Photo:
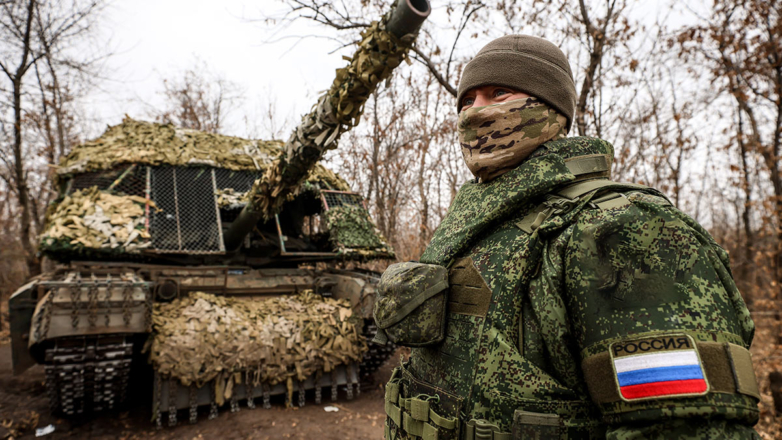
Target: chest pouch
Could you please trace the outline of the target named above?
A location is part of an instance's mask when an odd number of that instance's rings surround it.
[[[397,344],[412,347],[431,345],[441,342],[445,336],[445,331],[448,283],[448,270],[443,266],[413,262],[392,264],[383,274],[377,288],[377,298],[374,308],[374,317],[379,330],[373,342],[384,344],[389,340]]]

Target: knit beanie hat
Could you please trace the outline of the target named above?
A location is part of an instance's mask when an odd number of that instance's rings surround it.
[[[541,99],[567,118],[567,130],[571,127],[575,111],[576,95],[575,85],[569,63],[563,52],[554,44],[544,39],[526,35],[509,35],[494,40],[482,48],[478,53],[465,67],[458,87],[457,110],[460,111],[462,98],[467,91],[478,86],[491,85],[508,87]]]

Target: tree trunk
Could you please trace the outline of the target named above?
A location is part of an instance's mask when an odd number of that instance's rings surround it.
[[[24,161],[22,131],[22,106],[21,102],[22,88],[22,78],[29,69],[28,58],[30,54],[30,37],[35,5],[35,0],[30,0],[28,7],[25,31],[23,38],[23,49],[22,58],[16,72],[12,75],[7,75],[12,79],[13,89],[14,134],[13,153],[15,162],[14,167],[14,177],[17,188],[17,193],[21,211],[21,219],[20,238],[25,255],[26,262],[31,275],[39,274],[39,267],[35,253],[35,248],[32,243],[31,228],[30,197]]]
[[[378,227],[385,235],[387,232],[385,218],[385,214],[381,200],[381,192],[379,180],[380,167],[379,160],[380,149],[381,147],[379,120],[377,113],[377,93],[373,94],[373,122],[371,176],[370,174],[369,192],[368,196],[374,199],[377,215]],[[374,195],[372,194],[374,189]]]
[[[742,214],[742,220],[745,238],[744,253],[744,261],[741,267],[741,279],[750,286],[754,284],[753,256],[754,236],[751,225],[751,206],[752,200],[751,196],[752,192],[751,187],[749,165],[747,159],[748,151],[744,139],[744,127],[742,114],[739,110],[738,117],[738,132],[737,136],[740,149],[743,179],[744,193],[744,208]],[[747,298],[749,303],[753,298]]]
[[[777,64],[776,73],[777,102],[775,128],[771,148],[770,156],[767,160],[771,171],[771,178],[776,198],[775,203],[777,220],[777,242],[775,272],[777,284],[782,286],[782,178],[780,175],[780,151],[782,124],[782,66]]]
[[[586,114],[587,110],[588,98],[594,86],[594,80],[596,72],[602,61],[606,39],[606,33],[608,25],[613,17],[613,10],[615,2],[610,3],[607,9],[601,29],[595,29],[589,17],[587,8],[583,0],[579,0],[582,24],[583,22],[587,35],[591,38],[592,44],[590,51],[590,58],[580,92],[576,108],[576,124],[579,136],[587,136],[587,131]]]
[[[426,191],[425,179],[426,157],[429,147],[430,140],[428,136],[424,136],[422,152],[420,150],[419,170],[418,168],[417,184],[419,195],[421,199],[419,235],[419,244],[421,248],[425,247],[428,240],[429,203]]]
[[[775,371],[769,374],[769,378],[770,390],[772,395],[774,407],[775,412],[777,416],[782,416],[782,373]]]

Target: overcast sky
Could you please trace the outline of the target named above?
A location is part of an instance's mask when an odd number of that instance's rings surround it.
[[[324,34],[310,22],[303,20],[275,35],[272,27],[247,20],[284,11],[285,6],[274,0],[164,0],[117,0],[106,12],[101,24],[115,54],[109,59],[105,76],[110,79],[100,84],[103,92],[92,95],[88,103],[90,113],[103,123],[118,124],[126,113],[133,117],[149,119],[149,107],[161,105],[162,78],[173,76],[195,65],[199,59],[213,72],[238,85],[246,92],[241,109],[229,116],[228,126],[232,134],[243,135],[246,129],[241,117],[257,112],[257,108],[275,99],[281,115],[297,121],[311,106],[321,91],[329,88],[336,68],[346,65],[340,54],[349,54],[351,49],[329,54],[338,47],[336,42],[318,38],[308,38],[302,41],[298,36]]]
[[[336,69],[347,65],[340,55],[351,55],[353,47],[344,48],[334,53],[340,46],[336,41],[312,36],[335,35],[335,31],[302,19],[283,29],[251,20],[269,16],[281,16],[288,7],[278,0],[115,0],[99,22],[104,34],[99,41],[115,53],[109,60],[100,91],[92,94],[87,101],[88,112],[98,122],[94,136],[100,134],[107,124],[118,124],[125,114],[142,119],[150,119],[151,108],[160,108],[162,100],[163,78],[171,78],[198,64],[236,84],[245,92],[240,107],[228,116],[224,133],[242,136],[265,133],[249,133],[245,119],[258,120],[263,108],[271,101],[275,101],[280,119],[294,124],[309,110],[319,94],[330,86]],[[657,2],[638,2],[633,4],[633,15],[642,22],[659,14]],[[460,41],[459,51],[474,53],[487,41],[465,38]],[[447,23],[447,14],[434,0],[429,24]],[[668,22],[693,19],[690,14],[668,16]],[[369,21],[380,17],[366,17]]]

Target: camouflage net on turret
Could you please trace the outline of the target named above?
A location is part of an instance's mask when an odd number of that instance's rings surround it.
[[[177,128],[170,124],[160,124],[134,120],[127,116],[120,124],[109,128],[101,137],[75,147],[70,154],[62,159],[58,172],[61,177],[78,179],[83,173],[114,170],[125,164],[159,166],[183,166],[196,167],[211,166],[238,171],[263,171],[269,166],[271,159],[279,154],[283,144],[279,141],[258,141]],[[54,202],[47,209],[45,226],[40,241],[40,250],[53,257],[59,254],[107,254],[138,253],[152,246],[148,226],[152,212],[146,208],[147,200],[138,196],[125,195],[103,186],[61,194],[62,199]],[[317,196],[321,189],[349,191],[348,183],[337,174],[318,163],[309,172],[302,186],[303,192],[313,192]],[[240,209],[248,203],[250,193],[237,191],[232,188],[216,188],[216,202],[221,209]],[[156,212],[161,212],[151,199],[148,206]],[[283,199],[289,201],[294,199],[293,193]]]
[[[379,83],[389,77],[393,69],[407,59],[407,53],[414,42],[414,35],[408,35],[401,39],[386,31],[387,15],[382,20],[374,22],[362,32],[358,50],[352,57],[348,66],[338,70],[332,86],[318,101],[309,114],[304,116],[300,125],[285,145],[283,155],[272,163],[261,179],[255,182],[250,195],[254,211],[261,212],[268,219],[280,210],[287,194],[296,195],[300,190],[300,184],[309,169],[320,159],[327,150],[334,149],[341,134],[358,124],[366,102]]]
[[[101,137],[78,146],[69,154],[62,159],[58,170],[58,174],[69,174],[108,169],[123,163],[132,163],[152,165],[194,166],[205,165],[235,170],[261,170],[279,154],[282,142],[250,140],[176,127],[172,124],[160,124],[134,120],[126,115],[121,124],[110,127]]]
[[[77,191],[63,199],[49,215],[48,220],[40,241],[42,251],[57,251],[89,248],[111,252],[126,252],[133,253],[150,246],[150,236],[146,229],[145,220],[145,212],[147,203],[153,209],[158,209],[154,203],[139,196],[117,195],[102,191],[95,187]]]
[[[300,381],[317,372],[329,373],[338,365],[360,362],[367,347],[361,332],[360,318],[354,317],[348,301],[325,298],[310,291],[304,291],[294,296],[247,300],[234,297],[223,297],[197,292],[169,303],[156,303],[153,317],[153,334],[146,348],[150,353],[150,361],[158,373],[179,379],[184,386],[194,384],[200,386],[215,379],[219,395],[229,397],[234,383],[243,381],[243,372],[250,372],[255,385],[263,383],[271,385]]]
[[[367,210],[362,207],[347,205],[343,205],[328,210],[325,214],[329,231],[329,237],[332,244],[339,254],[347,256],[384,257],[393,259],[394,253],[381,233],[376,227],[372,221]]]
[[[57,173],[63,175],[111,169],[119,165],[128,163],[158,166],[162,165],[179,166],[211,166],[238,171],[265,171],[275,157],[279,156],[283,146],[281,141],[250,140],[236,137],[179,128],[171,124],[161,124],[135,120],[126,116],[120,124],[110,127],[99,138],[77,146],[61,160]],[[306,176],[306,182],[327,188],[346,191],[350,188],[341,177],[318,163]]]

